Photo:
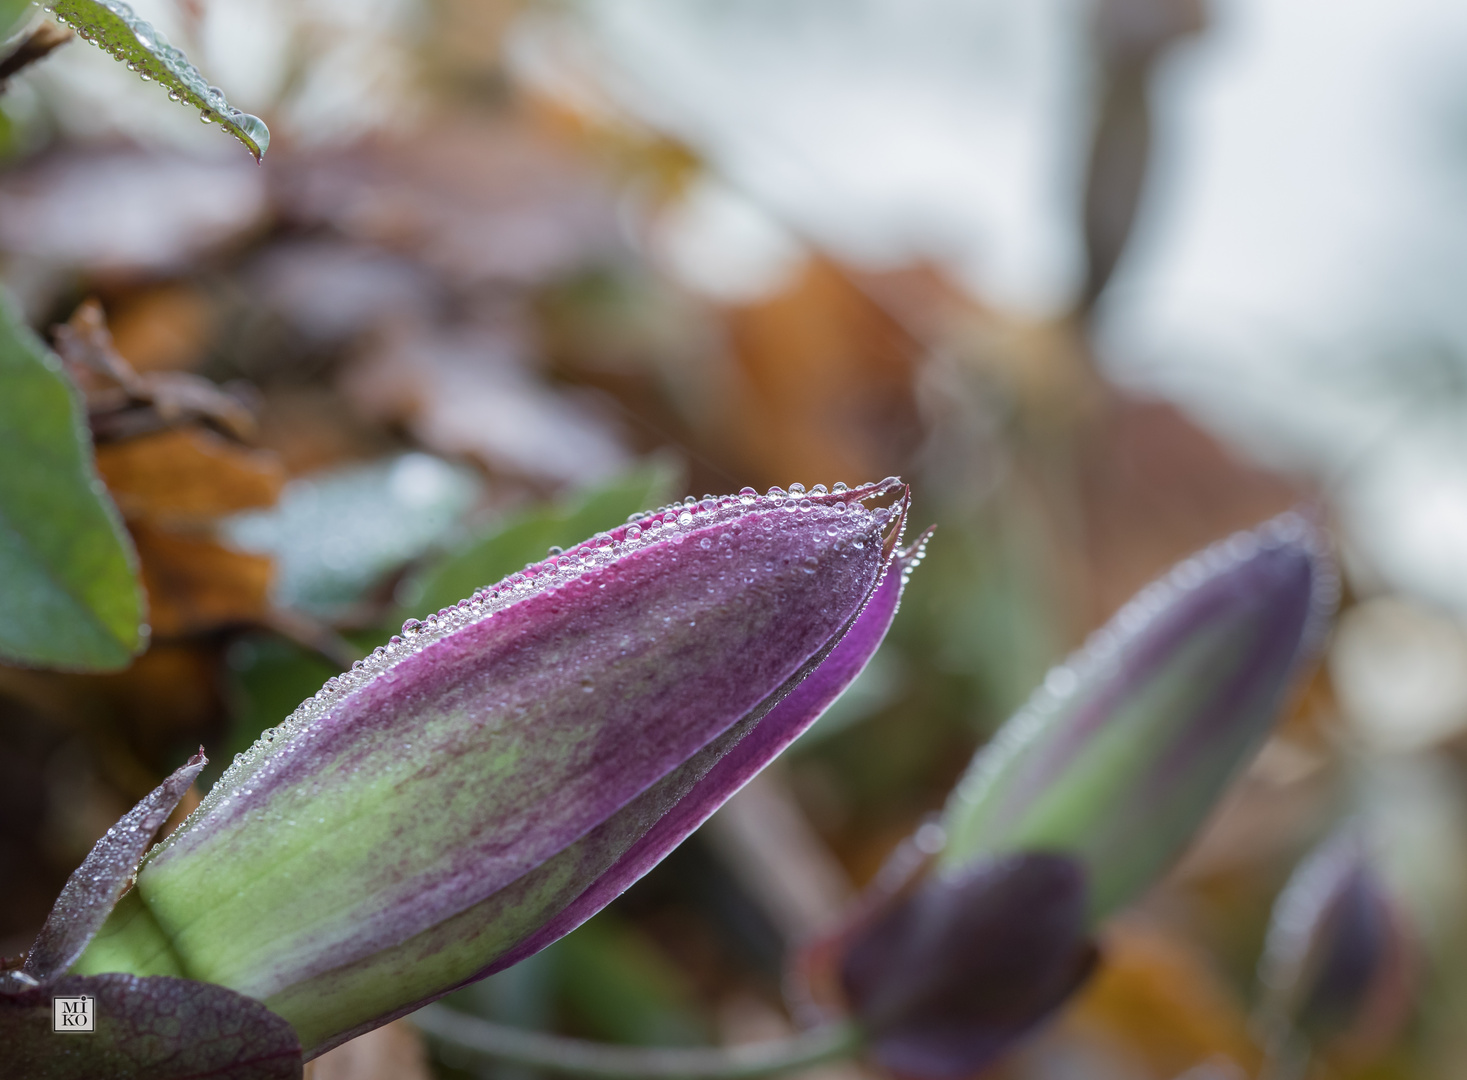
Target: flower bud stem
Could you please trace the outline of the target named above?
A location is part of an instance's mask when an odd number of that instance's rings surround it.
[[[831,1024],[779,1040],[725,1048],[650,1048],[605,1044],[504,1026],[463,1014],[441,1005],[430,1005],[413,1014],[410,1020],[432,1040],[478,1056],[567,1075],[615,1080],[744,1080],[780,1074],[857,1054],[863,1042],[854,1024]]]

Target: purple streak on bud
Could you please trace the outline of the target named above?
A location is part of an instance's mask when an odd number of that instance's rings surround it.
[[[883,1067],[911,1080],[962,1080],[981,1071],[1048,1016],[1083,983],[1095,966],[1096,952],[1087,935],[1084,869],[1076,860],[1049,854],[1024,854],[974,862],[960,873],[926,878],[915,889],[884,908],[849,936],[840,965],[840,979],[850,1008],[865,1033],[872,1057]]]
[[[1300,864],[1276,902],[1260,970],[1269,1020],[1300,1033],[1323,1050],[1342,1045],[1356,1061],[1387,1049],[1409,1016],[1412,997],[1412,950],[1401,913],[1368,858],[1362,836],[1348,828],[1329,839]]]
[[[1050,672],[1040,690],[979,754],[950,801],[944,822],[949,840],[942,864],[954,868],[975,855],[1027,849],[1066,851],[1085,861],[1089,876],[1092,919],[1102,918],[1154,881],[1183,849],[1232,778],[1262,744],[1302,663],[1313,659],[1337,600],[1338,582],[1316,529],[1292,513],[1206,550],[1140,593],[1072,659]]]
[[[207,763],[202,749],[134,807],[99,839],[78,869],[70,876],[25,960],[22,972],[41,984],[61,976],[80,957],[128,887],[149,844]]]
[[[179,971],[126,969],[206,978],[259,998],[292,1021],[311,1055],[554,940],[634,881],[825,707],[782,707],[826,664],[853,626],[874,650],[862,613],[886,626],[895,603],[879,590],[896,558],[890,547],[905,518],[906,492],[893,509],[862,504],[901,491],[894,480],[851,491],[759,497],[751,493],[666,508],[555,556],[427,620],[326,688],[230,769],[185,826],[147,857],[133,902],[79,969],[114,970],[119,958],[177,957]],[[714,770],[736,750],[745,769]],[[647,838],[676,809],[675,821]]]
[[[493,965],[487,974],[510,966],[574,929],[653,867],[822,715],[864,668],[884,638],[894,618],[907,579],[925,555],[925,545],[933,530],[929,528],[910,548],[896,553],[895,560],[855,623],[815,671],[776,706],[712,767],[705,776],[584,894],[545,927]]]

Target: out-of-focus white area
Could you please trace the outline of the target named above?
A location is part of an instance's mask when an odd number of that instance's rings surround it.
[[[726,303],[749,303],[773,294],[789,283],[804,264],[807,251],[792,234],[760,206],[720,180],[709,176],[696,181],[655,220],[650,242],[655,256],[682,281],[705,295]]]
[[[1467,222],[1467,7],[1448,0],[1212,0],[1210,30],[1169,57],[1156,80],[1157,158],[1135,235],[1101,311],[1099,343],[1106,369],[1124,384],[1176,398],[1248,454],[1323,478],[1346,522],[1355,562],[1389,583],[1467,612]],[[694,145],[730,184],[793,231],[851,260],[879,263],[922,256],[943,260],[987,302],[1030,311],[1062,311],[1079,281],[1078,200],[1093,91],[1084,42],[1091,6],[1079,0],[883,0],[795,5],[675,0],[602,0],[577,6],[577,20],[531,17],[513,43],[516,68],[538,87],[584,103],[588,68],[621,109]]]
[[[1388,583],[1467,612],[1467,259],[1467,7],[1444,0],[1230,0],[1214,3],[1214,26],[1205,41],[1173,61],[1157,84],[1161,151],[1141,223],[1104,306],[1101,346],[1110,371],[1124,382],[1172,395],[1249,452],[1280,465],[1303,467],[1326,480],[1359,555]]]
[[[1354,730],[1374,749],[1389,751],[1419,751],[1458,735],[1467,725],[1467,630],[1457,621],[1395,597],[1381,596],[1351,607],[1342,619],[1330,652],[1330,672],[1345,715]]]
[[[1077,106],[1087,94],[1089,74],[1081,0],[807,0],[798,4],[704,0],[599,0],[577,6],[575,20],[538,14],[524,21],[512,44],[516,69],[542,88],[583,100],[588,67],[617,103],[646,123],[688,141],[727,181],[801,235],[847,259],[879,265],[929,258],[947,263],[987,298],[1018,309],[1041,310],[1061,304],[1078,282],[1081,260],[1075,221],[1086,118]]]
[[[1098,343],[1107,369],[1120,382],[1175,398],[1249,454],[1323,478],[1346,525],[1353,564],[1378,581],[1467,613],[1467,243],[1467,6],[1450,0],[1211,0],[1211,28],[1167,59],[1154,86],[1158,115],[1155,166],[1134,239],[1101,306]],[[780,287],[810,245],[869,266],[929,258],[946,264],[987,303],[1027,313],[1061,312],[1076,294],[1081,262],[1077,209],[1095,87],[1087,35],[1093,0],[810,0],[794,5],[747,0],[586,0],[528,7],[510,41],[511,66],[521,78],[588,111],[612,111],[686,140],[719,177],[696,186],[663,214],[651,238],[652,254],[689,284],[723,302],[746,302]],[[417,105],[416,33],[431,13],[426,0],[209,0],[192,21],[174,0],[137,0],[136,5],[243,108],[266,115],[284,142],[343,140],[377,125],[410,125]],[[235,155],[237,146],[99,53],[78,44],[20,76],[5,108],[47,118],[72,134],[127,135],[204,154]]]

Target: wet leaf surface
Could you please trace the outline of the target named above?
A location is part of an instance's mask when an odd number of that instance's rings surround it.
[[[171,45],[152,25],[140,18],[124,0],[55,0],[53,8],[56,19],[73,27],[79,36],[108,52],[145,80],[155,81],[168,92],[170,99],[196,107],[205,121],[217,124],[240,140],[258,161],[270,145],[270,132],[263,121],[230,105],[219,88],[210,85],[182,52]]]

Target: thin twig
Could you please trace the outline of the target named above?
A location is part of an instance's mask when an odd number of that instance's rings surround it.
[[[0,91],[4,90],[9,79],[21,70],[42,59],[55,49],[73,39],[75,33],[69,28],[65,28],[46,20],[22,39],[10,52],[0,59]]]
[[[841,1024],[820,1028],[785,1039],[727,1048],[649,1048],[602,1044],[504,1026],[463,1014],[441,1005],[431,1005],[411,1015],[411,1021],[431,1039],[483,1057],[559,1073],[608,1080],[750,1080],[805,1068],[855,1054],[862,1043],[855,1025]]]

